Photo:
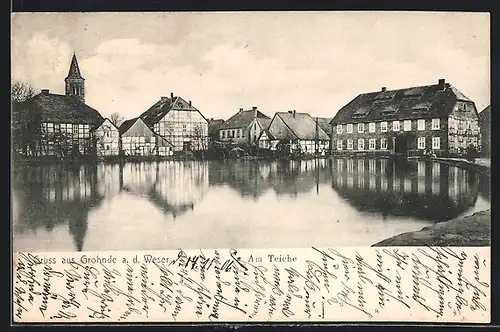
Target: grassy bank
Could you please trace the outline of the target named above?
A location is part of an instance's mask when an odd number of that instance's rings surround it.
[[[472,215],[454,219],[446,222],[441,222],[431,226],[426,227],[419,231],[404,233],[379,242],[373,245],[374,247],[379,246],[490,246],[491,242],[491,210],[477,212]]]

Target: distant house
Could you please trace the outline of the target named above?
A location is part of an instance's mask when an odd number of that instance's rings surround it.
[[[140,117],[124,121],[119,128],[119,131],[121,139],[121,150],[124,156],[167,156],[173,154],[174,145],[163,137],[157,134],[148,126],[144,122]]]
[[[384,87],[379,91],[360,94],[356,98],[340,109],[331,122],[334,127],[333,140],[333,147],[336,153],[358,153],[371,152],[377,154],[395,154],[418,155],[430,149],[438,156],[451,155],[460,156],[465,154],[467,146],[471,145],[480,150],[480,143],[478,115],[475,104],[458,90],[443,79],[439,79],[437,84],[393,90],[388,90]]]
[[[224,123],[224,119],[212,119],[214,118],[208,120],[208,133],[209,139],[212,143],[219,140],[219,132],[220,126]]]
[[[482,110],[479,114],[479,118],[481,135],[481,147],[482,145],[481,151],[484,156],[491,156],[491,105]]]
[[[274,151],[276,150],[276,147],[279,141],[274,137],[270,131],[266,128],[266,129],[262,130],[261,134],[258,139],[259,148],[264,149],[268,149]]]
[[[225,142],[230,142],[236,145],[243,145],[250,146],[257,145],[260,134],[265,128],[267,128],[271,120],[268,116],[259,111],[255,105],[251,110],[244,110],[240,108],[239,112],[235,114],[222,124],[219,130],[219,140]]]
[[[192,105],[191,101],[187,102],[182,97],[176,97],[171,93],[170,98],[161,96],[160,100],[139,116],[146,125],[152,128],[155,133],[162,136],[172,143],[175,151],[188,150],[206,150],[208,146],[208,120],[203,116],[201,112]]]
[[[329,149],[331,149],[332,146],[331,141],[333,133],[333,128],[331,124],[330,123],[333,119],[334,118],[326,117],[314,117],[314,120],[318,122],[318,125],[326,132],[330,139]]]
[[[119,156],[119,143],[120,139],[119,130],[107,117],[99,124],[90,130],[94,140],[96,150],[96,154],[98,157],[111,156]]]
[[[277,112],[274,116],[268,128],[269,135],[271,135],[274,142],[278,141],[277,144],[283,146],[285,151],[289,153],[295,153],[299,152],[319,154],[324,154],[328,151],[330,140],[327,134],[315,120],[308,113],[297,113],[295,110],[286,112]]]
[[[90,156],[95,152],[90,137],[90,129],[102,122],[103,118],[97,110],[85,104],[84,79],[81,75],[76,56],[73,55],[68,75],[65,80],[65,86],[66,90],[64,95],[50,93],[48,89],[43,89],[39,94],[21,103],[16,104],[13,116],[17,116],[22,124],[21,143],[16,145],[20,147],[18,153],[30,156],[57,156],[61,158],[69,157]]]

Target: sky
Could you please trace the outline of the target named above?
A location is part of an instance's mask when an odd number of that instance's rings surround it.
[[[490,18],[488,13],[416,12],[319,12],[206,12],[164,13],[160,12],[138,13],[14,13],[11,17],[12,80],[31,83],[37,90],[48,89],[53,93],[64,94],[64,79],[67,75],[73,51],[77,57],[82,75],[85,79],[86,103],[95,108],[104,116],[117,112],[126,118],[136,117],[164,96],[177,95],[189,101],[207,118],[228,118],[242,108],[249,109],[254,106],[269,116],[279,111],[295,110],[309,113],[313,116],[333,117],[338,110],[361,93],[379,90],[383,86],[389,90],[437,83],[442,77],[475,102],[479,112],[490,104]]]

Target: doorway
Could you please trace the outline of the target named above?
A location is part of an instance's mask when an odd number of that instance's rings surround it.
[[[408,146],[408,137],[406,136],[400,135],[402,136],[397,136],[395,137],[394,146],[394,153],[397,154],[407,154]]]

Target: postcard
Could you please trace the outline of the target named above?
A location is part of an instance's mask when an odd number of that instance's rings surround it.
[[[340,11],[291,12],[46,12],[11,14],[12,258],[12,323],[101,323],[248,322],[429,322],[490,323],[491,216],[490,21],[489,13]]]

